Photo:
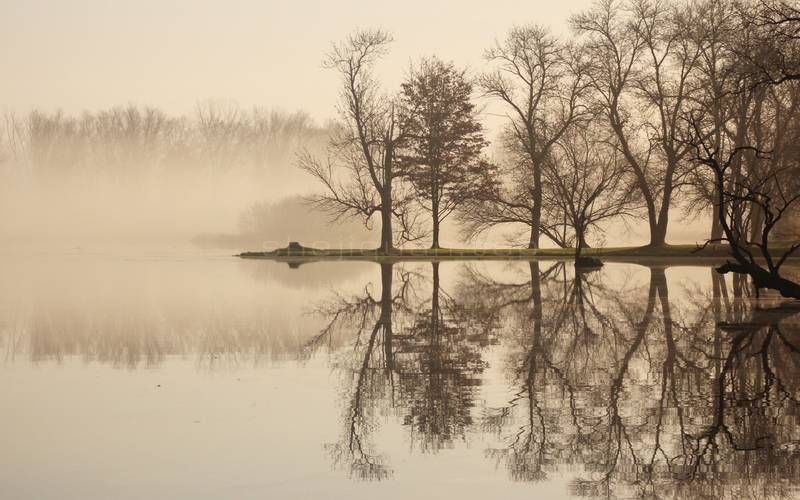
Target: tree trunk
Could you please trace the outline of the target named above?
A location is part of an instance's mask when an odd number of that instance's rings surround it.
[[[711,359],[716,360],[714,363],[714,375],[715,379],[719,377],[721,370],[722,363],[721,359],[722,347],[722,332],[720,326],[723,320],[722,313],[722,306],[723,300],[722,291],[725,286],[725,280],[721,275],[712,270],[712,295],[713,299],[712,306],[712,312],[715,323],[714,332],[713,351],[713,356]],[[715,385],[714,397],[718,399],[720,392],[717,385]]]
[[[432,262],[432,275],[433,283],[431,307],[431,321],[433,338],[437,339],[439,335],[439,318],[441,313],[440,309],[439,294],[440,296],[439,262]]]
[[[380,320],[383,332],[384,340],[384,356],[387,373],[393,369],[393,361],[392,338],[393,334],[392,325],[392,295],[393,267],[393,263],[381,263],[381,281],[382,285],[381,298],[381,313]]]
[[[650,222],[650,241],[648,246],[653,247],[662,247],[666,245],[666,237],[668,222],[668,216],[664,213],[661,218],[656,223]]]
[[[432,200],[432,223],[433,231],[432,235],[433,239],[431,248],[436,249],[440,248],[439,238],[440,224],[438,212],[439,206],[438,202],[438,198],[435,193]]]
[[[388,254],[392,252],[393,248],[392,215],[390,210],[385,208],[381,210],[381,242],[379,251],[384,254]]]
[[[539,238],[540,234],[539,231],[539,227],[535,222],[531,222],[531,229],[528,249],[535,249],[539,247]]]
[[[575,230],[576,234],[576,244],[574,262],[576,270],[580,269],[585,270],[596,269],[603,266],[602,261],[594,257],[583,257],[582,254],[583,249],[587,247],[585,237],[587,228],[578,226]]]
[[[713,207],[712,216],[713,214],[710,235],[710,240],[718,240],[722,238],[723,234],[723,230],[719,220],[719,205],[715,203],[711,206]],[[716,200],[717,196],[715,195],[714,199]]]
[[[529,261],[529,267],[531,282],[532,316],[534,331],[534,337],[539,338],[542,326],[542,305],[541,282],[541,277],[539,263],[538,261]]]
[[[393,235],[392,224],[393,196],[392,192],[393,178],[393,144],[391,140],[387,140],[386,143],[387,150],[384,157],[383,164],[383,174],[384,172],[383,184],[380,189],[381,201],[381,242],[379,252],[385,255],[392,253],[394,249],[393,244]]]
[[[730,272],[749,275],[751,278],[756,291],[763,289],[772,289],[777,291],[784,297],[789,298],[800,299],[800,284],[784,278],[777,274],[773,274],[758,266],[750,263],[743,262],[739,263],[729,262],[715,269],[721,274],[726,274]]]
[[[663,319],[667,320],[670,314],[669,305],[668,287],[665,270],[664,267],[650,266],[651,283],[653,286],[660,299],[662,310],[662,315],[667,316]]]
[[[750,241],[755,241],[760,242],[762,238],[762,233],[764,225],[764,215],[763,211],[759,205],[752,202],[750,210]]]
[[[581,256],[583,248],[586,246],[585,237],[585,231],[580,229],[576,231],[576,242],[575,261],[579,260]]]
[[[542,200],[541,171],[537,168],[534,173],[533,201],[531,227],[531,234],[529,244],[529,248],[535,249],[539,248],[540,240],[541,215],[542,207]]]
[[[669,218],[669,209],[671,205],[671,196],[673,191],[672,184],[673,183],[671,173],[665,181],[661,203],[656,223],[651,234],[650,247],[662,247],[666,245],[666,240]]]

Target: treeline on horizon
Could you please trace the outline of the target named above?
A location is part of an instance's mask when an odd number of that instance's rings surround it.
[[[278,111],[262,107],[246,108],[227,101],[202,101],[186,116],[175,116],[155,107],[132,105],[76,114],[35,110],[25,114],[7,113],[0,117],[0,172],[4,180],[0,188],[2,210],[16,214],[13,220],[4,220],[0,231],[12,238],[42,238],[60,241],[66,239],[82,245],[85,239],[108,242],[161,240],[171,233],[176,241],[192,240],[205,246],[235,248],[273,241],[284,244],[286,238],[309,235],[286,232],[286,208],[298,226],[325,230],[316,237],[335,241],[331,230],[315,220],[324,218],[296,199],[304,176],[294,166],[297,149],[323,151],[329,136],[329,127],[315,123],[307,113]],[[363,239],[360,223],[345,231],[348,240]]]
[[[304,153],[299,164],[318,181],[323,191],[313,201],[336,220],[356,219],[381,229],[379,251],[390,252],[398,245],[428,239],[438,248],[440,225],[453,213],[468,238],[507,224],[525,228],[528,247],[537,248],[546,241],[561,247],[586,247],[587,237],[613,222],[637,220],[649,228],[649,246],[665,246],[674,209],[690,219],[701,214],[710,215],[709,242],[731,242],[745,250],[778,238],[799,240],[791,225],[800,191],[800,113],[800,11],[795,0],[710,0],[667,2],[655,0],[600,1],[570,18],[571,36],[560,39],[545,27],[534,24],[515,26],[485,51],[485,66],[473,75],[439,57],[416,60],[399,90],[384,88],[375,64],[389,52],[393,35],[380,29],[358,30],[332,46],[324,65],[341,76],[341,113],[326,155]],[[499,108],[505,116],[504,130],[491,158],[476,104],[478,98]]]
[[[198,103],[192,114],[185,116],[171,116],[156,107],[131,105],[72,115],[60,111],[50,112],[35,110],[23,115],[8,113],[3,117],[0,141],[0,163],[27,170],[43,179],[48,176],[81,172],[136,175],[145,172],[161,173],[171,169],[195,169],[224,172],[239,169],[261,169],[280,162],[290,162],[297,147],[324,143],[328,134],[327,128],[316,124],[305,112],[285,112],[258,107],[246,108],[227,102],[205,101]]]

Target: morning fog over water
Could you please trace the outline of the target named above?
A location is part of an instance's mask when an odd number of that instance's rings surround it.
[[[800,310],[757,310],[776,303],[770,296],[754,301],[744,280],[723,278],[706,265],[669,267],[608,263],[602,270],[576,274],[571,262],[311,262],[294,269],[281,262],[238,260],[206,253],[76,253],[58,256],[44,254],[3,259],[0,292],[0,401],[4,424],[0,430],[1,460],[2,498],[319,498],[408,498],[424,487],[427,496],[528,498],[625,497],[792,498],[799,490]]]
[[[492,0],[317,1],[193,0],[0,0],[0,123],[0,500],[363,499],[800,499],[800,0]]]

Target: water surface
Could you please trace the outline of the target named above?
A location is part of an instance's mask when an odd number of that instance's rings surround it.
[[[75,251],[69,255],[11,255],[1,262],[0,316],[0,498],[517,498],[626,497],[791,498],[797,494],[800,474],[800,315],[791,310],[766,311],[779,303],[771,297],[755,302],[745,281],[719,278],[709,266],[655,267],[610,263],[600,271],[576,275],[571,265],[557,262],[418,262],[389,265],[349,262],[312,263],[294,269],[277,262],[240,260],[220,255]]]

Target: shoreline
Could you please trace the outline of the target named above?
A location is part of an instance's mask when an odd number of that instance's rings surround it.
[[[522,248],[494,249],[465,249],[451,248],[429,249],[397,249],[388,254],[375,249],[316,249],[296,245],[271,251],[243,252],[235,256],[244,259],[261,259],[300,263],[330,260],[363,260],[381,262],[424,260],[569,260],[574,258],[575,248],[532,249]],[[696,262],[706,264],[717,262],[723,263],[731,258],[727,245],[711,245],[698,251],[698,245],[668,245],[663,247],[625,247],[591,248],[582,250],[582,256],[599,258],[601,261],[616,262],[667,264]],[[772,252],[779,255],[784,249],[777,246]],[[790,261],[797,261],[799,256],[791,256]]]

